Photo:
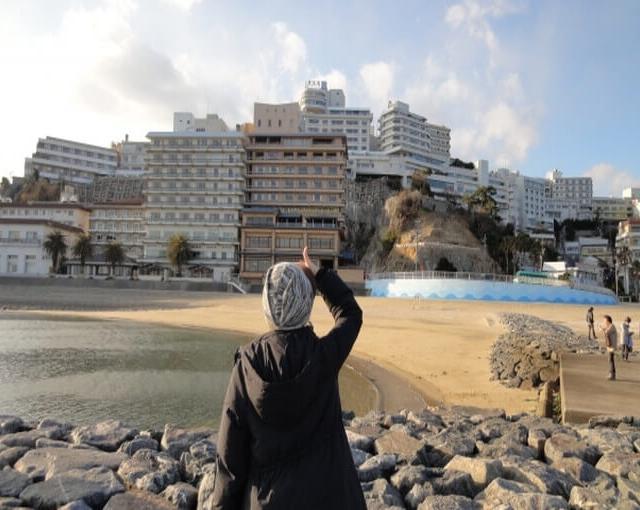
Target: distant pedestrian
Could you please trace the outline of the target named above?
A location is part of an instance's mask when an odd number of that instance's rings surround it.
[[[590,341],[593,337],[593,340],[597,339],[597,338],[594,327],[594,318],[593,307],[590,307],[587,312],[586,316],[586,320],[588,328],[588,335]]]
[[[627,317],[623,324],[623,335],[622,356],[623,360],[628,361],[629,359],[629,355],[632,351],[633,347],[633,341],[632,337],[634,333],[630,330],[631,318]]]
[[[600,328],[604,334],[605,346],[607,350],[609,361],[609,374],[608,379],[612,381],[616,379],[615,355],[615,351],[617,347],[617,332],[615,327],[613,324],[611,316],[605,314]]]

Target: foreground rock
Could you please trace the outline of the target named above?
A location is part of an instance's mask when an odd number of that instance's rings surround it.
[[[435,509],[498,509],[502,510],[573,509],[640,509],[640,454],[635,445],[640,443],[640,417],[595,417],[587,427],[563,426],[532,415],[507,416],[503,411],[454,406],[388,414],[373,412],[359,418],[346,413],[343,417],[354,462],[368,509],[424,510]],[[212,510],[216,473],[216,445],[214,432],[207,428],[188,429],[167,425],[163,433],[139,431],[114,420],[92,426],[76,427],[53,420],[43,420],[36,426],[15,417],[1,417],[6,431],[0,439],[0,509],[129,510],[138,509]]]

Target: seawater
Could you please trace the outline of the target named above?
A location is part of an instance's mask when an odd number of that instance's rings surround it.
[[[236,348],[249,340],[246,335],[223,331],[206,331],[150,325],[124,321],[72,319],[30,314],[6,313],[0,316],[0,414],[11,414],[34,420],[51,417],[79,424],[85,424],[111,418],[118,419],[139,427],[160,428],[167,422],[186,426],[209,425],[217,428],[222,403]],[[375,393],[369,382],[352,370],[344,367],[339,379],[343,408],[362,414],[374,407]]]

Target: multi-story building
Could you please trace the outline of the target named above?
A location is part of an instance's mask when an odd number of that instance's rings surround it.
[[[173,132],[190,132],[194,131],[199,132],[227,132],[229,129],[225,121],[216,114],[208,114],[203,118],[196,118],[193,113],[187,112],[174,112],[173,119]]]
[[[85,206],[75,203],[39,202],[33,202],[28,204],[23,205],[7,203],[0,204],[0,219],[18,219],[41,220],[68,226],[78,228],[85,232],[89,230],[91,209]]]
[[[254,122],[250,130],[266,134],[270,133],[279,134],[300,132],[302,125],[302,115],[298,103],[293,102],[291,103],[271,104],[263,103],[254,103]]]
[[[309,81],[305,84],[305,88],[300,101],[300,105],[302,112],[302,131],[309,133],[337,133],[345,135],[350,155],[356,151],[369,151],[373,116],[370,110],[366,108],[345,107],[345,93],[340,89],[327,89],[327,81]]]
[[[24,175],[28,177],[35,173],[52,181],[62,181],[75,184],[90,184],[96,176],[111,176],[115,174],[118,160],[116,150],[112,148],[101,147],[73,141],[50,137],[38,140],[36,151],[31,157],[25,159]]]
[[[96,254],[100,254],[109,243],[114,242],[121,244],[127,257],[137,260],[143,258],[143,240],[145,231],[144,220],[143,199],[139,198],[126,201],[97,204],[92,204],[91,209],[89,230]]]
[[[232,131],[203,131],[196,127],[196,130],[168,132],[150,132],[147,136],[151,142],[147,152],[144,181],[146,235],[143,241],[144,251],[143,261],[156,267],[169,268],[169,262],[166,253],[168,240],[175,234],[184,234],[190,241],[193,257],[183,272],[186,276],[203,276],[212,278],[216,281],[226,281],[234,271],[237,265],[238,229],[240,225],[240,211],[242,206],[245,164],[244,134]]]
[[[380,151],[360,151],[358,152],[350,152],[348,162],[347,177],[352,180],[358,180],[374,178],[387,177],[392,180],[396,179],[400,181],[401,185],[405,188],[409,186],[411,182],[411,177],[413,172],[408,169],[402,158],[394,158]]]
[[[529,231],[543,227],[545,220],[546,211],[545,180],[522,175],[518,172],[505,168],[501,168],[492,173],[501,177],[504,184],[507,205],[505,209],[500,212],[504,221],[513,224],[516,230]]]
[[[330,134],[301,134],[266,135],[257,133],[250,134],[247,150],[247,192],[241,232],[241,258],[240,277],[253,282],[259,282],[267,268],[275,262],[299,260],[302,248],[307,245],[311,254],[322,266],[336,268],[339,252],[339,229],[343,220],[344,200],[344,181],[347,158],[346,138],[342,135]]]
[[[613,222],[617,223],[632,217],[634,208],[631,198],[597,197],[593,197],[592,202],[592,210],[594,218],[598,217],[601,221]]]
[[[67,255],[69,255],[77,237],[85,232],[81,228],[41,217],[12,217],[0,216],[0,274],[12,276],[40,276],[48,274],[52,265],[52,259],[44,248],[44,243],[50,234],[56,232],[63,234],[67,248]]]
[[[380,150],[388,154],[406,158],[409,166],[414,169],[428,169],[435,173],[445,173],[449,164],[450,152],[450,129],[446,127],[429,123],[425,117],[411,112],[408,104],[398,101],[390,101],[387,110],[382,113],[379,120],[379,138]]]
[[[612,264],[612,255],[608,240],[604,238],[594,237],[586,237],[580,236],[578,240],[580,251],[580,259],[582,260],[588,257],[593,257],[602,260],[608,264]]]
[[[619,252],[621,248],[626,247],[630,253],[632,262],[640,260],[640,220],[630,218],[618,223],[618,231],[616,239],[616,248]]]
[[[125,135],[125,140],[116,145],[116,149],[118,157],[118,165],[116,171],[116,176],[131,177],[142,177],[144,170],[146,150],[149,145],[149,142],[139,142],[129,141],[128,135]]]
[[[555,169],[551,173],[550,178],[546,180],[546,188],[545,193],[547,201],[547,215],[550,221],[556,220],[561,222],[567,219],[573,219],[584,220],[591,219],[592,215],[592,204],[593,192],[592,179],[589,177],[563,177],[559,170]]]

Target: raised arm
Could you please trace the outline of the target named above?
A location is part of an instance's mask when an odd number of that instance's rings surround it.
[[[236,353],[236,360],[230,379],[223,405],[217,445],[217,469],[214,490],[212,496],[212,508],[222,510],[233,510],[241,508],[250,462],[250,453],[249,449],[250,441],[246,420],[244,387],[239,358],[240,354]]]

